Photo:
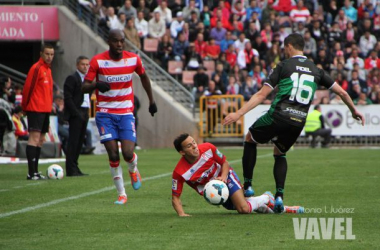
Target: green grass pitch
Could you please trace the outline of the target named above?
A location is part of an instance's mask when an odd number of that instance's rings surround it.
[[[180,156],[174,149],[157,149],[136,151],[139,157],[138,165],[143,178],[143,184],[140,190],[133,191],[124,163],[124,175],[128,197],[128,205],[122,206],[113,204],[117,197],[109,171],[107,156],[80,156],[80,166],[83,172],[91,174],[86,177],[66,177],[62,180],[53,180],[33,182],[26,180],[26,164],[16,165],[0,165],[0,249],[8,250],[17,249],[23,250],[44,249],[131,249],[135,250],[146,249],[168,250],[173,249],[349,249],[375,249],[380,247],[380,221],[379,217],[380,207],[380,163],[379,149],[296,149],[288,153],[288,173],[285,191],[285,205],[301,205],[309,209],[311,213],[301,214],[264,215],[260,214],[239,215],[234,211],[228,211],[221,207],[211,206],[200,196],[187,186],[181,198],[186,212],[193,216],[179,219],[171,205],[171,173]],[[333,235],[331,240],[296,240],[292,218],[339,218],[352,218],[352,232],[357,238],[353,240],[335,240]],[[267,190],[274,191],[273,168],[273,159],[271,150],[258,147],[259,156],[255,170],[254,187],[257,195]],[[241,156],[243,148],[220,148],[242,180]],[[331,213],[331,207],[353,209],[353,213]],[[40,170],[44,172],[49,165],[40,165]]]

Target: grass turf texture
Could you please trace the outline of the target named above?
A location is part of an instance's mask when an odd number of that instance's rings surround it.
[[[314,149],[296,149],[288,153],[288,173],[285,191],[285,205],[301,205],[307,208],[321,208],[323,213],[268,215],[255,214],[240,215],[235,212],[207,204],[204,199],[187,186],[181,198],[185,211],[193,217],[179,218],[171,206],[171,173],[180,155],[173,149],[138,150],[140,172],[143,178],[165,175],[143,181],[142,189],[134,191],[129,183],[130,179],[124,163],[124,177],[127,184],[128,201],[126,206],[114,205],[117,196],[108,168],[107,156],[80,156],[80,166],[83,172],[91,174],[86,177],[66,177],[62,180],[34,181],[26,181],[26,165],[0,165],[0,249],[77,249],[274,249],[375,249],[379,247],[380,241],[378,236],[380,220],[378,215],[380,200],[378,195],[380,170],[379,165],[380,156],[378,150],[360,149]],[[292,218],[337,218],[352,218],[355,240],[295,240]],[[273,161],[271,149],[258,148],[259,157],[255,171],[254,186],[257,195],[267,190],[274,192]],[[220,148],[242,180],[241,156],[243,148],[237,149]],[[331,214],[331,205],[335,208],[354,208],[354,214]],[[5,213],[19,210],[19,213],[4,217]],[[45,171],[49,164],[40,165],[40,170]],[[42,204],[46,204],[39,208],[32,210],[30,208]],[[77,199],[68,200],[69,196]],[[75,198],[82,194],[82,198]]]

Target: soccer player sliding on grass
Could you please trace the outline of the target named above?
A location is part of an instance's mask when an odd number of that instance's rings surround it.
[[[274,144],[274,158],[275,160],[273,172],[276,184],[275,205],[274,212],[279,213],[284,212],[283,198],[287,168],[286,152],[290,149],[297,139],[304,126],[310,105],[316,91],[319,85],[331,90],[336,94],[340,96],[351,112],[353,118],[359,121],[364,125],[364,118],[362,114],[357,111],[349,95],[336,83],[332,80],[330,76],[303,55],[303,50],[305,42],[302,36],[294,33],[290,35],[285,39],[284,44],[285,54],[289,59],[279,63],[270,73],[268,77],[263,83],[263,87],[246,103],[235,113],[228,114],[223,122],[223,125],[228,125],[237,121],[249,111],[253,109],[264,101],[276,86],[278,91],[268,112],[262,116],[250,127],[245,139],[243,157],[244,193],[246,197],[253,196],[254,192],[251,184],[257,156],[257,143],[265,143],[271,140]]]
[[[248,214],[254,212],[269,213],[273,213],[272,209],[274,205],[274,196],[269,191],[258,197],[251,197],[245,198],[240,182],[238,177],[227,161],[225,156],[211,143],[205,143],[198,145],[193,138],[188,134],[185,133],[178,136],[174,141],[174,147],[182,156],[174,170],[172,176],[172,203],[173,207],[179,216],[189,216],[183,209],[180,198],[183,188],[185,182],[202,196],[205,184],[214,179],[222,181],[226,183],[229,190],[229,199],[222,205],[229,210],[236,210],[242,214]]]

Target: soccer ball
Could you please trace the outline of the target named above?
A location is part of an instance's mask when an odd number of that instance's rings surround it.
[[[62,179],[64,177],[64,173],[62,167],[60,165],[56,164],[53,164],[49,166],[47,170],[47,175],[49,179]]]
[[[203,191],[203,195],[207,202],[213,205],[220,205],[226,202],[229,196],[229,190],[227,186],[224,182],[217,180],[212,180],[206,184]]]

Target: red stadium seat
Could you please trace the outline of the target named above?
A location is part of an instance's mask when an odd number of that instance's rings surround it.
[[[144,41],[144,51],[147,52],[157,52],[158,46],[158,39],[150,38],[145,38]]]
[[[184,85],[193,86],[194,82],[193,83],[193,78],[196,73],[196,71],[183,71],[182,78],[182,82]]]
[[[180,74],[182,73],[183,63],[182,61],[181,61],[172,60],[168,62],[168,70],[169,74],[175,75]]]
[[[205,67],[207,71],[213,71],[214,73],[215,69],[215,63],[212,59],[211,61],[204,60],[203,62],[203,66]]]

